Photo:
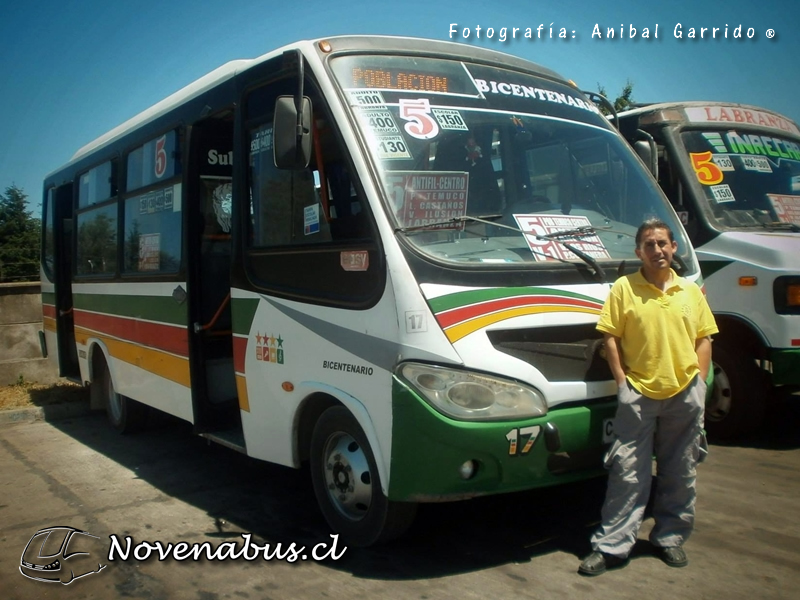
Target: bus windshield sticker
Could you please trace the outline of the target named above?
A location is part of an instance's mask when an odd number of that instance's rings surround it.
[[[786,222],[796,223],[800,224],[800,196],[794,195],[787,195],[767,194],[768,197],[774,208],[779,221]]]
[[[340,252],[340,264],[343,270],[351,272],[360,271],[367,271],[369,268],[369,254],[367,250],[357,250],[355,251],[344,251]]]
[[[734,155],[746,155],[761,156],[779,164],[783,160],[800,161],[800,144],[786,139],[756,134],[741,133],[732,130],[722,134],[718,132],[703,132],[703,136],[708,142],[715,153]]]
[[[258,154],[263,152],[272,150],[273,140],[273,126],[270,125],[252,132],[252,138],[250,148],[251,155]]]
[[[729,185],[727,184],[723,184],[719,185],[715,185],[710,187],[714,200],[718,203],[736,202],[736,199]]]
[[[310,235],[319,233],[320,229],[319,208],[319,204],[316,203],[312,205],[304,207],[304,235]]]
[[[735,167],[729,155],[714,155],[712,158],[713,161],[721,171],[735,171]]]
[[[143,215],[169,211],[170,212],[178,212],[181,210],[174,205],[174,189],[171,185],[170,187],[149,192],[138,197],[139,207],[139,213]]]
[[[469,172],[435,172],[393,171],[387,173],[386,182],[389,196],[393,202],[398,221],[401,228],[423,226],[450,220],[466,215],[469,181]],[[435,224],[431,229],[463,229],[463,222]]]
[[[426,140],[434,138],[438,135],[440,130],[439,125],[433,117],[429,100],[424,98],[416,99],[411,99],[403,98],[399,100],[399,117],[405,121],[404,128],[405,132],[411,136],[418,139]]]
[[[591,223],[587,216],[571,215],[563,215],[555,216],[548,214],[513,214],[521,232],[526,233],[525,238],[536,260],[582,260],[567,248],[557,239],[538,239],[534,236],[545,236],[564,231],[574,230],[584,227],[591,227]],[[600,239],[595,233],[591,235],[581,235],[580,238],[564,237],[563,241],[593,258],[600,259],[611,257]]]
[[[160,271],[160,233],[151,233],[149,234],[139,234],[139,241],[138,271]]]
[[[442,130],[451,130],[468,131],[468,128],[465,123],[463,118],[458,110],[450,109],[434,108],[432,110],[433,114],[438,122]]]
[[[398,159],[405,159],[412,158],[404,139],[400,134],[395,136],[379,136],[375,138],[373,142],[377,151],[377,155],[381,160]]]
[[[766,173],[773,173],[768,159],[763,157],[745,156],[741,156],[742,162],[745,169],[751,171],[756,171]]]
[[[693,168],[699,182],[703,185],[711,186],[722,182],[724,176],[721,170],[713,160],[711,151],[693,152],[688,154]]]
[[[475,78],[475,82],[479,91],[485,95],[489,94],[507,96],[512,96],[546,102],[566,105],[600,115],[599,109],[591,102],[564,92],[541,88],[529,85]]]
[[[373,107],[381,107],[385,105],[385,103],[381,92],[373,89],[361,89],[357,90],[349,90],[348,92],[352,106]]]
[[[390,112],[385,109],[381,109],[365,108],[361,107],[361,110],[357,113],[363,122],[375,135],[396,134],[400,133]]]

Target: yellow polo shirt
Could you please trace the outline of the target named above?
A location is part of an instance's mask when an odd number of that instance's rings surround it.
[[[663,292],[644,278],[640,270],[614,282],[603,308],[596,329],[620,338],[621,360],[628,379],[636,390],[651,399],[667,399],[686,388],[699,372],[699,365],[695,349],[696,340],[717,333],[718,328],[700,287],[673,273],[673,285]]]

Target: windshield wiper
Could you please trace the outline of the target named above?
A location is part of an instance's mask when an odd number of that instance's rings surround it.
[[[764,222],[760,224],[765,228],[788,230],[795,232],[800,232],[800,227],[797,223],[791,222],[776,221],[774,222]]]
[[[605,284],[607,281],[605,273],[600,265],[593,257],[578,249],[571,244],[558,238],[567,237],[584,237],[596,234],[596,229],[592,226],[583,226],[574,229],[558,231],[543,235],[534,235],[535,239],[553,241],[559,243],[581,259],[590,267],[598,281]]]
[[[590,267],[594,274],[596,279],[601,283],[606,283],[607,281],[604,270],[594,258],[575,247],[571,244],[558,239],[551,238],[547,235],[543,236],[535,236],[539,239],[550,239],[555,242],[559,243],[581,259]]]
[[[402,227],[394,229],[396,233],[404,233],[423,230],[470,221],[473,222],[483,223],[500,227],[505,227],[516,231],[520,231],[516,228],[493,223],[492,220],[500,218],[504,215],[500,214],[488,214],[486,215],[474,216],[466,215],[455,217],[441,221],[434,222],[416,226]]]
[[[583,226],[573,229],[557,231],[537,237],[541,239],[553,240],[557,240],[562,237],[583,237],[596,234],[596,227],[589,225],[587,226]]]
[[[589,266],[596,279],[602,283],[607,283],[605,273],[595,259],[571,244],[560,239],[560,237],[583,237],[596,234],[596,229],[592,226],[584,226],[569,230],[559,231],[543,235],[539,235],[521,230],[517,227],[492,222],[493,219],[502,218],[501,213],[477,216],[465,215],[442,221],[416,226],[398,228],[394,231],[403,233],[422,230],[440,226],[469,221],[483,223],[497,227],[508,229],[525,235],[529,235],[539,240],[552,241],[560,244],[569,250]],[[564,262],[569,262],[562,259],[558,259]]]

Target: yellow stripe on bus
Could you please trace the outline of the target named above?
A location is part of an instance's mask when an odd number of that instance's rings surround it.
[[[55,318],[49,317],[43,317],[43,325],[44,329],[50,331],[55,332],[57,331],[56,322]]]
[[[238,374],[236,376],[236,384],[239,402],[239,406],[242,411],[250,412],[248,393],[247,392],[246,377]]]
[[[188,359],[180,357],[161,351],[134,344],[113,338],[101,335],[91,331],[76,327],[75,332],[76,342],[82,345],[86,345],[90,336],[101,339],[105,344],[112,357],[143,369],[149,372],[187,387],[191,387]]]
[[[504,310],[499,312],[486,315],[452,326],[446,330],[446,334],[449,340],[453,343],[480,329],[501,321],[515,317],[542,313],[565,312],[576,312],[596,315],[600,313],[599,309],[563,306],[530,306]]]

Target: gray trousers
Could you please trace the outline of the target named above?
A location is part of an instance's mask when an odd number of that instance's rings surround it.
[[[650,535],[651,544],[660,547],[681,546],[690,536],[694,525],[696,490],[696,467],[701,451],[707,451],[703,432],[706,383],[697,376],[688,387],[677,395],[665,400],[654,400],[640,394],[627,382],[618,388],[618,406],[613,425],[616,438],[606,456],[606,466],[610,472],[600,527],[590,539],[594,550],[621,557],[627,556],[635,543],[650,494],[652,478],[652,456],[656,456],[658,480],[653,513],[655,524]]]

